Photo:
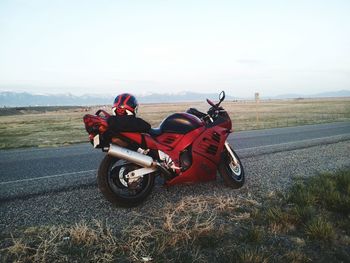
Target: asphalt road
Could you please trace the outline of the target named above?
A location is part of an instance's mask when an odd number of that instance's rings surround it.
[[[52,192],[60,192],[72,189],[79,189],[96,184],[95,174],[97,168],[104,155],[101,151],[93,149],[89,143],[71,146],[55,148],[38,148],[0,151],[0,201],[7,201],[19,199],[26,199],[30,197],[37,196]],[[350,140],[350,122],[344,123],[336,123],[283,128],[239,132],[232,134],[229,138],[230,143],[242,158],[261,155],[268,153],[280,152],[311,147],[317,145],[329,144],[343,141]]]

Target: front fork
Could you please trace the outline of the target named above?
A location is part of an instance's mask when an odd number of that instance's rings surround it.
[[[235,166],[239,166],[239,163],[228,142],[226,140],[225,143],[225,147],[227,151],[230,155],[232,158],[233,162]]]

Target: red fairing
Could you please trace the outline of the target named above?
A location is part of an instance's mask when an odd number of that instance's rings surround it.
[[[190,168],[184,172],[180,172],[178,176],[171,180],[167,182],[167,185],[174,185],[180,183],[193,183],[202,181],[206,181],[215,180],[216,176],[217,167],[220,161],[222,151],[226,140],[228,135],[227,129],[216,126],[208,129],[202,128],[200,133],[197,133],[195,137],[193,134],[189,134],[184,137],[182,147],[177,148],[173,149],[176,150],[175,155],[179,156],[180,152],[191,144],[192,148],[192,164]],[[175,163],[179,163],[178,157],[175,162]]]
[[[125,137],[134,141],[138,144],[141,144],[142,142],[142,135],[141,133],[125,132],[121,132],[120,134]]]
[[[160,150],[164,151],[171,150],[171,149],[170,145],[163,144],[159,143],[153,138],[148,134],[144,133],[138,133],[126,132],[122,132],[121,135],[135,142],[140,145],[142,145],[143,142],[146,143],[145,148],[156,150]]]
[[[154,139],[149,134],[129,133],[122,133],[122,135],[140,144],[142,143],[142,135],[146,140],[147,148],[156,150],[160,150],[169,155],[174,162],[175,166],[180,167],[180,162],[179,158],[181,152],[188,147],[192,147],[192,164],[189,169],[183,172],[179,170],[176,171],[178,175],[173,179],[167,182],[168,186],[181,183],[193,183],[203,181],[215,180],[216,176],[217,166],[220,160],[225,141],[228,135],[227,129],[217,126],[207,129],[203,126],[184,135],[182,134],[165,133]]]
[[[220,161],[224,145],[229,133],[228,132],[231,128],[231,121],[226,121],[209,128],[201,124],[198,128],[185,134],[172,133],[168,132],[163,133],[155,138],[151,137],[150,134],[126,132],[120,134],[138,144],[146,143],[145,148],[162,151],[171,157],[176,167],[180,167],[180,160],[179,160],[181,152],[189,147],[191,148],[192,164],[186,171],[176,170],[177,176],[166,183],[170,186],[181,183],[193,183],[203,181],[215,180],[216,177],[217,167]]]
[[[205,157],[194,153],[193,157],[193,161],[192,165],[188,170],[184,172],[180,172],[180,174],[176,177],[166,183],[166,185],[170,186],[178,184],[190,184],[198,182],[202,182],[209,181],[217,179],[216,178],[217,165],[209,160]]]
[[[224,144],[228,136],[228,134],[227,129],[222,128],[217,126],[208,129],[197,138],[193,143],[193,152],[200,155],[204,156],[209,160],[215,163],[216,164],[218,164],[221,158],[221,154],[224,146]]]

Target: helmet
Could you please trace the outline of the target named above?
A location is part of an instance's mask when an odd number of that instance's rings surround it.
[[[138,107],[138,103],[136,99],[133,95],[126,93],[118,95],[116,98],[115,98],[112,110],[113,111],[113,115],[136,115]]]

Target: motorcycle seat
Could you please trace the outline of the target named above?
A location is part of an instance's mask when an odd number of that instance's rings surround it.
[[[151,128],[148,133],[153,137],[156,137],[160,135],[161,133],[162,135],[162,129],[160,128]]]

